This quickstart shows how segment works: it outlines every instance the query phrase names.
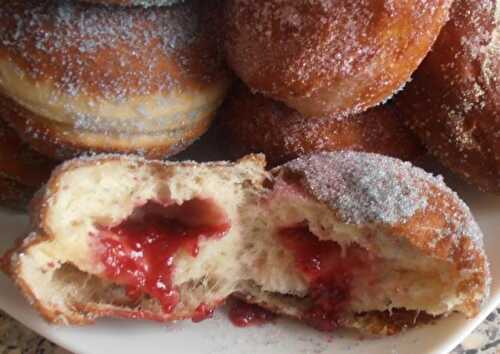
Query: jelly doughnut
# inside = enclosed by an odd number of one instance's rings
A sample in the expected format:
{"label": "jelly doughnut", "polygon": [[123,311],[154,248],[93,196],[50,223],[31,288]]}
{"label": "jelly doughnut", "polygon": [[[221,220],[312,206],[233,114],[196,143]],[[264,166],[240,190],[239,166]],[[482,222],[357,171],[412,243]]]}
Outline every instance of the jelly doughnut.
{"label": "jelly doughnut", "polygon": [[500,22],[500,2],[493,0],[456,0],[452,7],[450,20],[441,33],[432,51],[415,74],[412,83],[396,100],[404,117],[432,154],[448,167],[467,181],[483,190],[500,193]]}
{"label": "jelly doughnut", "polygon": [[235,163],[160,162],[127,156],[100,156],[69,161],[56,170],[34,204],[31,234],[0,259],[4,269],[36,309],[50,322],[65,324],[90,324],[100,317],[117,317],[163,321],[190,319],[196,322],[206,319],[232,294],[276,313],[292,317],[325,332],[344,327],[381,335],[389,335],[456,312],[471,318],[480,311],[489,291],[491,279],[481,231],[466,205],[439,179],[408,163],[381,155],[347,151],[310,155],[297,159],[270,171],[265,171],[263,156],[249,156]]}
{"label": "jelly doughnut", "polygon": [[273,166],[301,156],[320,151],[355,150],[384,154],[407,160],[415,160],[424,154],[424,150],[416,137],[404,124],[391,105],[384,105],[353,116],[346,117],[331,115],[323,117],[307,118],[280,102],[274,101],[259,94],[253,94],[241,84],[231,92],[218,114],[217,124],[220,129],[220,139],[223,143],[223,147],[231,152],[234,157],[240,157],[249,153],[265,153],[267,159]]}
{"label": "jelly doughnut", "polygon": [[357,113],[385,101],[403,86],[428,52],[448,17],[451,0],[412,0],[404,1],[382,0],[364,0],[360,1],[344,0],[227,0],[225,8],[225,16],[227,24],[225,45],[228,62],[240,78],[253,90],[285,103],[305,115],[346,114]]}
{"label": "jelly doughnut", "polygon": [[230,76],[225,66],[219,44],[219,14],[221,8],[216,0],[197,0],[171,7],[132,8],[101,6],[63,0],[46,0],[38,1],[22,0],[4,1],[0,8],[0,93],[3,97],[3,109],[11,112],[4,115],[24,139],[31,142],[35,149],[54,157],[63,158],[87,151],[126,152],[140,153],[150,157],[164,157],[181,150],[205,132],[230,83]]}

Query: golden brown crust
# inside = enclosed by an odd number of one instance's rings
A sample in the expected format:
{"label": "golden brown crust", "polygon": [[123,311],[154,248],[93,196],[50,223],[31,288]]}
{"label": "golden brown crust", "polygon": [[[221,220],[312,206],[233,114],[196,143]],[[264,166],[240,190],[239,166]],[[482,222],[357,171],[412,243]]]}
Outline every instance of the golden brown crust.
{"label": "golden brown crust", "polygon": [[[354,329],[365,335],[382,336],[389,336],[398,334],[406,330],[430,323],[437,318],[425,313],[401,309],[394,309],[391,311],[373,311],[365,313],[351,314],[344,314],[339,316],[338,323],[339,327]],[[302,312],[308,309],[300,307],[300,298],[283,298],[263,297],[261,293],[250,290],[250,292],[234,294],[234,297],[242,300],[248,303],[256,304],[270,312],[301,320],[305,320]]]}
{"label": "golden brown crust", "polygon": [[447,19],[450,0],[417,0],[401,1],[373,0],[353,1],[349,0],[327,1],[229,0],[225,12],[227,24],[226,54],[229,64],[241,79],[254,90],[283,102],[307,116],[314,115],[357,113],[382,102],[387,99],[406,82],[428,52]]}
{"label": "golden brown crust", "polygon": [[395,113],[394,108],[389,105],[374,108],[364,113],[348,117],[333,115],[322,117],[306,118],[298,112],[279,102],[274,101],[259,94],[253,94],[242,85],[237,85],[225,102],[218,114],[218,122],[221,137],[220,141],[224,142],[224,148],[228,149],[236,158],[250,153],[263,152],[273,166],[301,156],[321,151],[353,150],[377,153],[414,161],[424,154],[424,150],[416,138]]}
{"label": "golden brown crust", "polygon": [[137,134],[123,134],[106,131],[88,131],[76,129],[71,125],[59,123],[49,120],[30,111],[13,101],[0,94],[0,113],[12,126],[23,140],[28,142],[34,150],[55,159],[62,160],[77,156],[86,153],[106,152],[111,153],[135,153],[150,158],[162,159],[175,154],[183,150],[207,131],[213,119],[214,113],[199,114],[187,124],[181,127],[154,134],[137,132]]}
{"label": "golden brown crust", "polygon": [[500,59],[498,48],[500,27],[498,1],[492,0],[456,0],[452,6],[451,19],[443,29],[432,51],[415,74],[413,81],[397,100],[403,116],[428,148],[440,161],[467,181],[486,191],[500,193],[500,102]]}
{"label": "golden brown crust", "polygon": [[349,328],[357,329],[365,333],[377,336],[388,336],[395,335],[409,329],[433,322],[436,318],[421,312],[394,309],[396,310],[381,312],[372,312],[354,315],[353,317],[343,319],[343,325]]}

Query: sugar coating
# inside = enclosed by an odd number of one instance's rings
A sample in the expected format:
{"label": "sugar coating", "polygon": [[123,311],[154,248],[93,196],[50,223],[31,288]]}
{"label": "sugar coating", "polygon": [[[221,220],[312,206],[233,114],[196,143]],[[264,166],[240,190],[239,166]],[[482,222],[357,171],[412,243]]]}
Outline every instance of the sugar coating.
{"label": "sugar coating", "polygon": [[449,21],[441,33],[433,49],[414,76],[414,81],[402,95],[400,105],[410,124],[433,154],[463,177],[483,189],[493,191],[500,191],[500,156],[499,152],[500,140],[500,107],[499,103],[500,89],[500,0],[457,0],[453,4]]}
{"label": "sugar coating", "polygon": [[[291,1],[287,0],[271,0],[256,2],[252,0],[235,0],[227,3],[230,25],[228,45],[229,61],[244,80],[255,90],[278,99],[283,96],[300,97],[309,97],[324,87],[337,87],[339,81],[355,78],[356,82],[343,84],[342,92],[335,94],[337,100],[353,100],[352,114],[364,109],[364,101],[372,99],[382,103],[409,78],[410,72],[406,73],[401,64],[415,63],[415,68],[423,58],[422,49],[416,50],[414,43],[431,43],[437,36],[439,27],[435,22],[444,22],[443,13],[447,13],[451,1],[437,1],[419,0],[408,2],[391,0],[379,1],[376,6],[371,0],[352,1],[312,0]],[[398,36],[382,33],[398,23],[403,18],[413,25],[412,31],[403,28]],[[383,87],[389,88],[389,94],[379,97]],[[359,97],[359,86],[368,86],[363,92],[364,97]],[[404,56],[397,45],[406,46]],[[264,76],[277,77],[274,81]],[[369,84],[376,81],[376,85]],[[320,99],[327,100],[327,96]]]}
{"label": "sugar coating", "polygon": [[72,96],[97,93],[107,99],[120,102],[133,95],[147,95],[157,92],[168,92],[174,89],[182,89],[178,84],[188,79],[202,83],[210,83],[223,67],[221,56],[218,52],[215,29],[209,25],[203,8],[216,7],[216,0],[209,5],[196,1],[172,7],[156,8],[132,8],[85,4],[70,0],[46,0],[35,2],[16,0],[0,6],[0,56],[13,60],[33,80],[52,80],[60,92]]}
{"label": "sugar coating", "polygon": [[334,209],[339,210],[342,219],[347,222],[357,224],[376,223],[395,224],[408,219],[414,215],[417,211],[425,209],[427,205],[427,197],[419,185],[419,178],[414,175],[411,165],[394,159],[384,158],[379,155],[349,152],[336,153],[321,153],[297,159],[284,166],[292,171],[303,173],[308,185],[318,199],[325,202]]}
{"label": "sugar coating", "polygon": [[315,117],[306,117],[282,103],[269,99],[259,94],[253,94],[241,84],[235,88],[227,99],[219,114],[219,122],[224,135],[229,142],[229,148],[239,155],[255,152],[264,152],[271,163],[281,163],[300,156],[320,151],[333,151],[345,149],[379,153],[407,160],[411,160],[424,153],[417,139],[398,116],[392,106],[382,106],[374,108],[360,114],[346,117],[334,114]]}
{"label": "sugar coating", "polygon": [[341,220],[347,223],[359,225],[377,224],[396,225],[405,223],[418,213],[434,208],[429,202],[431,196],[442,199],[445,206],[439,213],[444,216],[450,227],[445,227],[436,234],[434,244],[446,237],[451,237],[455,243],[463,237],[470,238],[478,248],[482,247],[482,233],[466,204],[450,189],[444,183],[442,177],[436,177],[407,162],[381,155],[361,152],[344,151],[332,153],[321,153],[299,158],[284,165],[283,168],[303,176],[305,185],[316,199],[325,203],[340,215]]}
{"label": "sugar coating", "polygon": [[[468,114],[475,110],[483,110],[488,104],[489,97],[488,92],[492,87],[495,92],[500,92],[500,88],[498,80],[498,57],[500,53],[500,1],[494,0],[476,0],[469,8],[467,19],[469,23],[460,23],[457,18],[453,17],[454,13],[452,8],[452,15],[449,26],[453,26],[466,31],[466,35],[460,38],[460,46],[454,46],[455,58],[464,58],[468,62],[479,61],[481,69],[477,78],[462,76],[462,72],[453,73],[458,66],[453,59],[442,64],[442,68],[453,74],[447,79],[451,81],[451,86],[458,85],[463,85],[464,91],[457,93],[461,96],[456,105],[442,105],[442,109],[447,112],[452,135],[459,145],[465,149],[472,148],[480,148],[474,136],[474,132],[468,128],[467,118]],[[460,0],[461,4],[471,3],[471,0]],[[493,24],[493,30],[489,29],[488,22]],[[448,95],[458,94],[452,91]],[[456,11],[462,10],[457,7]]]}

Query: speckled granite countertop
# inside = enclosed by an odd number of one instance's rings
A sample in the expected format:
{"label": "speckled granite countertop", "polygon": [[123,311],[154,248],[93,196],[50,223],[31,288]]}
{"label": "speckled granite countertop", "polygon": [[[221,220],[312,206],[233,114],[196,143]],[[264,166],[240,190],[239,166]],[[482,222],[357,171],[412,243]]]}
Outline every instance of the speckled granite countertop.
{"label": "speckled granite countertop", "polygon": [[[71,354],[37,335],[0,311],[0,354]],[[457,348],[453,352],[453,354],[500,354],[500,307],[486,319],[487,320]]]}

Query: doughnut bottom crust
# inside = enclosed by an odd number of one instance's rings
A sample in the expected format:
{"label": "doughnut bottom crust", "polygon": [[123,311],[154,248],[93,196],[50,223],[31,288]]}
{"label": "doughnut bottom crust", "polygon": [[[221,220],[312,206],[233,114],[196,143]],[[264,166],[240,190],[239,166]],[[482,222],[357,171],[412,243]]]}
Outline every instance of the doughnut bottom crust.
{"label": "doughnut bottom crust", "polygon": [[206,111],[201,110],[191,117],[187,116],[182,126],[177,129],[145,133],[124,133],[109,131],[98,131],[75,128],[73,125],[48,119],[29,110],[7,97],[0,95],[0,115],[4,117],[23,139],[28,142],[34,149],[43,154],[56,159],[67,159],[85,153],[103,152],[116,153],[134,153],[150,158],[165,158],[183,150],[207,131],[213,119],[215,107],[207,107]]}
{"label": "doughnut bottom crust", "polygon": [[389,105],[380,106],[363,113],[346,117],[335,115],[320,117],[306,117],[282,103],[267,98],[259,94],[253,94],[244,85],[238,85],[225,102],[218,115],[221,140],[235,159],[250,153],[264,153],[271,165],[276,165],[304,155],[321,151],[355,150],[383,154],[410,161],[414,161],[423,156],[424,150],[416,137],[403,123],[396,113],[395,108]]}

